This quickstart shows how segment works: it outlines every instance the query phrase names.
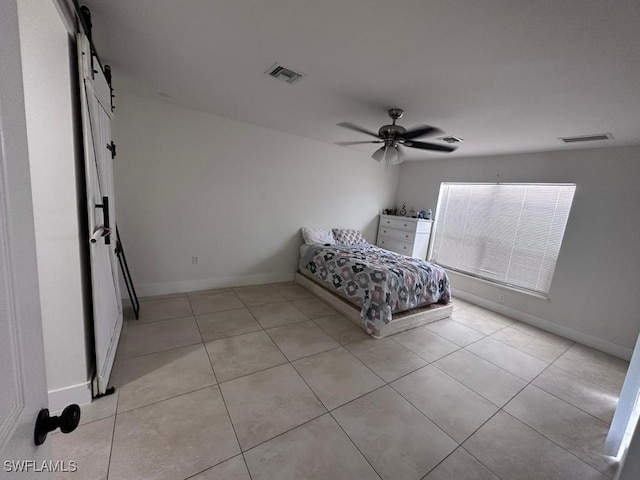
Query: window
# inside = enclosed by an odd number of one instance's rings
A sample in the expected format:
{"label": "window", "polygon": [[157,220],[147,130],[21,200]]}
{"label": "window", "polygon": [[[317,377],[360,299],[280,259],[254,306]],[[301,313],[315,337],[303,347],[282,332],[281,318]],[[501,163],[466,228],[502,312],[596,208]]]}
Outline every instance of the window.
{"label": "window", "polygon": [[434,237],[432,260],[445,267],[498,283],[513,286],[548,295],[576,186],[572,184],[514,184],[442,183],[436,215],[437,225]]}

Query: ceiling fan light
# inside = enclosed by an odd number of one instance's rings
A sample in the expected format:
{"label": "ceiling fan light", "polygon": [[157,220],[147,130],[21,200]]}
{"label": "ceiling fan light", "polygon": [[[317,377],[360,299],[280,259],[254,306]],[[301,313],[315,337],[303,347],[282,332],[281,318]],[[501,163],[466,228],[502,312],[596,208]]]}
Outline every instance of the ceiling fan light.
{"label": "ceiling fan light", "polygon": [[381,147],[381,148],[377,150],[372,154],[372,158],[378,162],[381,162],[385,157],[385,151],[386,147]]}
{"label": "ceiling fan light", "polygon": [[403,159],[403,157],[399,155],[396,158],[391,160],[390,163],[392,165],[396,165],[402,163]]}
{"label": "ceiling fan light", "polygon": [[398,150],[395,146],[391,145],[386,148],[386,149],[384,157],[386,161],[394,165],[397,160],[398,160],[400,156]]}

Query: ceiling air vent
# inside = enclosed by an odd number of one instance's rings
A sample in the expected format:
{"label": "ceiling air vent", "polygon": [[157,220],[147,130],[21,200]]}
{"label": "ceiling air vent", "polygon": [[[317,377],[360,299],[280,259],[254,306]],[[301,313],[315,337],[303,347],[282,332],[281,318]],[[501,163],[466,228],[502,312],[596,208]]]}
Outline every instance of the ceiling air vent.
{"label": "ceiling air vent", "polygon": [[612,140],[613,138],[612,134],[608,133],[604,133],[602,134],[598,134],[582,136],[566,137],[561,137],[558,139],[565,143],[573,143],[594,141],[601,140]]}
{"label": "ceiling air vent", "polygon": [[296,72],[281,65],[277,63],[270,68],[265,73],[272,77],[287,83],[293,83],[303,77],[303,74]]}
{"label": "ceiling air vent", "polygon": [[451,144],[463,142],[465,140],[461,138],[454,136],[445,136],[441,137],[437,137],[437,139]]}

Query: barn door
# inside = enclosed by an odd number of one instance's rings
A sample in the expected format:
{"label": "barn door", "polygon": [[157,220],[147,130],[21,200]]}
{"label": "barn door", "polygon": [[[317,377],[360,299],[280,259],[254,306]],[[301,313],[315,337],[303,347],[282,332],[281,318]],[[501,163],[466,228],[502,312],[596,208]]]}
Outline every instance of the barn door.
{"label": "barn door", "polygon": [[78,49],[86,183],[89,236],[91,237],[90,255],[93,301],[96,372],[94,380],[94,394],[105,394],[114,359],[123,319],[117,267],[115,231],[116,222],[113,179],[113,157],[114,149],[111,136],[111,90],[97,59],[92,53],[89,41],[84,34],[78,33]]}
{"label": "barn door", "polygon": [[[636,430],[638,419],[640,416],[640,336],[638,336],[623,385],[620,394],[617,406],[613,417],[605,444],[605,454],[616,457],[620,455],[622,449],[628,446],[629,436]],[[635,441],[640,443],[640,437]]]}

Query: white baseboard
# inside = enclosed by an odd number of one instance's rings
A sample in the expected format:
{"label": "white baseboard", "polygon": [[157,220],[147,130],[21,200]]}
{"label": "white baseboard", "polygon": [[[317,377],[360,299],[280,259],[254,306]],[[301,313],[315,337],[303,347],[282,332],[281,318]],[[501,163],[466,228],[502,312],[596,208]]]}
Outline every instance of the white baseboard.
{"label": "white baseboard", "polygon": [[[222,277],[207,279],[189,280],[144,284],[136,286],[137,295],[141,297],[179,293],[219,288],[234,287],[272,283],[286,282],[294,280],[294,272],[283,272],[281,273],[235,276],[233,277]],[[126,288],[124,292],[126,295]]]}
{"label": "white baseboard", "polygon": [[59,389],[48,391],[49,412],[56,413],[62,411],[67,405],[74,404],[82,405],[90,403],[92,400],[91,381],[87,381],[83,383]]}
{"label": "white baseboard", "polygon": [[558,324],[525,312],[520,311],[496,302],[491,301],[463,290],[456,289],[455,296],[467,301],[517,320],[534,326],[606,353],[629,361],[634,350],[630,348],[622,346]]}

